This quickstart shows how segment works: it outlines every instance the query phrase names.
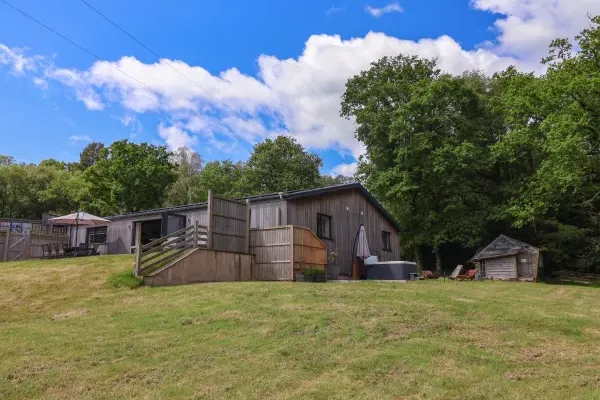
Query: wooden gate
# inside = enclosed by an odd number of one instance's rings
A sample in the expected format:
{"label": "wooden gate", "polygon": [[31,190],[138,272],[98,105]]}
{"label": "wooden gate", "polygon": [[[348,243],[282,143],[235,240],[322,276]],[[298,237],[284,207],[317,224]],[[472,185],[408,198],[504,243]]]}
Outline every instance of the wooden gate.
{"label": "wooden gate", "polygon": [[24,259],[29,257],[26,253],[29,247],[29,235],[24,233],[8,232],[3,232],[3,261],[16,261]]}

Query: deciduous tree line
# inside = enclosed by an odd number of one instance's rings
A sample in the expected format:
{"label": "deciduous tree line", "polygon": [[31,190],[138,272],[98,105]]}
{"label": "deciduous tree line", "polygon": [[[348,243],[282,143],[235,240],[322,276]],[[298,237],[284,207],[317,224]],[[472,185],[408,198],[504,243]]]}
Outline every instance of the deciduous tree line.
{"label": "deciduous tree line", "polygon": [[341,116],[357,120],[356,136],[367,147],[366,155],[360,160],[358,176],[397,218],[402,228],[402,249],[421,262],[423,255],[435,255],[437,268],[441,270],[444,259],[466,249],[471,252],[486,244],[499,233],[508,233],[545,250],[547,266],[600,272],[600,18],[596,17],[576,38],[575,47],[565,38],[551,42],[549,54],[542,62],[547,68],[543,75],[522,72],[513,67],[489,77],[479,71],[467,72],[460,76],[442,73],[434,60],[406,56],[386,57],[372,64],[369,69],[348,80],[342,100]]}
{"label": "deciduous tree line", "polygon": [[61,214],[81,210],[104,216],[160,207],[187,204],[206,201],[208,188],[226,197],[234,197],[316,187],[347,182],[352,178],[342,176],[334,177],[319,174],[323,163],[320,157],[307,151],[292,138],[281,136],[256,144],[247,162],[217,161],[203,163],[198,153],[184,147],[173,153],[162,146],[134,143],[124,140],[115,142],[106,147],[101,143],[90,143],[81,152],[79,162],[69,163],[52,159],[43,160],[38,164],[17,163],[11,156],[0,156],[0,217],[39,219],[43,213]]}

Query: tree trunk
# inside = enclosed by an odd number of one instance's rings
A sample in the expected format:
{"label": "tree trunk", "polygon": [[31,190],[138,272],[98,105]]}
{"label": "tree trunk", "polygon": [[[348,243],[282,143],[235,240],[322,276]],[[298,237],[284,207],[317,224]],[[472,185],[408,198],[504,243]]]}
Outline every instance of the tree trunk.
{"label": "tree trunk", "polygon": [[434,250],[436,261],[436,272],[437,274],[441,274],[442,272],[442,260],[440,251],[438,247],[437,246]]}
{"label": "tree trunk", "polygon": [[421,250],[420,246],[415,246],[415,258],[417,265],[419,275],[423,274],[422,273],[423,267],[423,262]]}

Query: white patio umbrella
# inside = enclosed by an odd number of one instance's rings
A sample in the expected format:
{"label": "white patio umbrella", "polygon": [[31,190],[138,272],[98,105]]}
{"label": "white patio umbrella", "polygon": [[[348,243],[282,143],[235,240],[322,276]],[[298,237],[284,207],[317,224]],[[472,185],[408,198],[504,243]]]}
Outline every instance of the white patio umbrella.
{"label": "white patio umbrella", "polygon": [[353,264],[352,279],[358,279],[362,273],[358,270],[363,268],[355,261],[354,256],[363,260],[370,257],[370,252],[368,244],[366,232],[364,226],[361,224],[359,229],[356,234],[354,246],[356,249],[356,255],[353,254]]}
{"label": "white patio umbrella", "polygon": [[367,237],[365,229],[363,225],[361,225],[359,230],[357,242],[357,251],[356,256],[362,258],[363,260],[369,257],[370,257],[370,252],[368,244]]}
{"label": "white patio umbrella", "polygon": [[76,225],[76,238],[75,242],[77,243],[78,227],[81,226],[90,226],[107,225],[112,221],[84,212],[80,211],[66,215],[55,217],[48,220],[54,224],[69,225],[71,226]]}

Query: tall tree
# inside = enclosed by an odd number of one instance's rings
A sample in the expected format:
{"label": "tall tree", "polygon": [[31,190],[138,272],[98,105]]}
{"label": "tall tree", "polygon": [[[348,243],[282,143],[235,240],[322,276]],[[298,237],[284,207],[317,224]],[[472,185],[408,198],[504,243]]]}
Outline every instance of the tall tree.
{"label": "tall tree", "polygon": [[487,178],[492,163],[488,145],[490,141],[484,101],[486,82],[476,74],[463,77],[454,77],[442,74],[436,67],[435,61],[400,55],[392,58],[385,57],[372,65],[370,69],[350,79],[342,99],[341,115],[348,118],[355,117],[357,125],[356,137],[367,147],[367,152],[359,164],[359,177],[390,209],[402,226],[405,243],[419,254],[422,246],[432,247],[436,256],[436,269],[441,272],[442,266],[440,247],[451,242],[471,247],[478,242],[485,226],[490,205],[490,183]]}
{"label": "tall tree", "polygon": [[231,198],[241,197],[245,195],[244,190],[241,186],[241,183],[244,171],[244,163],[235,163],[229,160],[223,161],[215,161],[207,163],[194,181],[193,194],[195,201],[207,201],[207,194],[209,189],[213,190],[216,194]]}
{"label": "tall tree", "polygon": [[97,162],[100,157],[102,149],[105,147],[103,143],[99,142],[92,142],[87,145],[83,149],[80,154],[80,158],[79,165],[83,171],[92,166]]}
{"label": "tall tree", "polygon": [[156,146],[145,143],[137,144],[122,140],[114,142],[110,147],[101,150],[100,155],[95,164],[86,170],[84,176],[89,192],[89,197],[85,203],[86,208],[93,212],[105,215],[130,212],[154,208],[162,206],[170,187],[175,180],[174,167],[170,160],[172,155],[164,146]]}
{"label": "tall tree", "polygon": [[322,175],[321,177],[321,181],[320,186],[330,186],[350,183],[355,182],[355,181],[354,177],[347,176],[339,174],[335,176],[329,175]]}
{"label": "tall tree", "polygon": [[0,153],[0,166],[2,166],[11,165],[15,163],[14,157],[10,156],[2,155]]}
{"label": "tall tree", "polygon": [[244,170],[243,188],[247,194],[256,194],[319,187],[321,176],[319,170],[323,164],[321,158],[315,154],[307,152],[295,139],[287,136],[278,136],[275,140],[267,139],[260,144],[256,144]]}
{"label": "tall tree", "polygon": [[202,162],[199,154],[185,147],[181,147],[174,154],[172,160],[176,167],[176,173],[177,177],[168,194],[166,204],[169,206],[188,204],[199,201],[195,195],[194,188],[197,184],[198,177],[202,168]]}

